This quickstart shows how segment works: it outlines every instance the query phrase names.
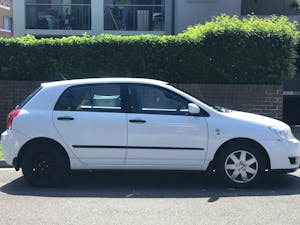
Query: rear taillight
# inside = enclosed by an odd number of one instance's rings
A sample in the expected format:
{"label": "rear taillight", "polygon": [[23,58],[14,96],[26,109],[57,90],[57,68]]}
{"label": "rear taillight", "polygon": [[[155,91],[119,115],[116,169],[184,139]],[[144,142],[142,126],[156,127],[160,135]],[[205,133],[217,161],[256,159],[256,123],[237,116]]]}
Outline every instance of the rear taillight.
{"label": "rear taillight", "polygon": [[17,117],[20,111],[20,109],[14,109],[16,110],[12,110],[8,115],[7,120],[7,129],[12,129],[12,123],[14,118]]}

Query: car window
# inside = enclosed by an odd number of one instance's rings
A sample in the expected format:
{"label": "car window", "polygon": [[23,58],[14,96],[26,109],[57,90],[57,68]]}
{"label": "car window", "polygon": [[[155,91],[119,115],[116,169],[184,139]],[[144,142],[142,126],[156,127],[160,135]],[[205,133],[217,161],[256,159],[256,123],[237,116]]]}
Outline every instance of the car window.
{"label": "car window", "polygon": [[128,90],[128,96],[129,112],[136,113],[143,113],[160,114],[183,115],[188,115],[188,107],[189,101],[178,95],[170,91],[159,87],[147,85],[129,85]]}
{"label": "car window", "polygon": [[99,85],[77,86],[70,88],[64,92],[58,101],[56,105],[55,110],[68,111],[113,111],[117,112],[121,111],[121,96],[120,85],[116,84],[103,84]]}

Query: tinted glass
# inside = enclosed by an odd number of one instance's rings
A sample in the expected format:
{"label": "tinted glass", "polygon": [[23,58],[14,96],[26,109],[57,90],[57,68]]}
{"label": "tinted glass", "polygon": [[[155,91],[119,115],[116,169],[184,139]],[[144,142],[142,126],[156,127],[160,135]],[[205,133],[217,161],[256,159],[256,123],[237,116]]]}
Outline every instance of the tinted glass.
{"label": "tinted glass", "polygon": [[188,107],[189,101],[174,93],[165,89],[153,86],[141,85],[131,85],[128,92],[129,96],[129,112],[142,113],[167,114],[184,115],[188,115]]}
{"label": "tinted glass", "polygon": [[103,84],[105,85],[79,86],[73,87],[64,92],[58,101],[56,105],[55,110],[68,111],[121,111],[121,103],[120,86],[116,84]]}

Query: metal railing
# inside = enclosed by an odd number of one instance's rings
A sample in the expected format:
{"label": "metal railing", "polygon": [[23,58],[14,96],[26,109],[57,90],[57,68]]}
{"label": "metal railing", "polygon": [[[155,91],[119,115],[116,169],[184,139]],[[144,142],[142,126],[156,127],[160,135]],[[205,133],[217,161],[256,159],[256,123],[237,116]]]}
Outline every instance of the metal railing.
{"label": "metal railing", "polygon": [[137,31],[164,31],[164,4],[149,5],[149,4],[145,5],[139,4],[141,5],[125,4],[105,4],[104,9],[104,30],[114,30]]}
{"label": "metal railing", "polygon": [[26,29],[43,29],[76,30],[91,30],[91,4],[35,4],[29,3],[25,5],[26,25]]}

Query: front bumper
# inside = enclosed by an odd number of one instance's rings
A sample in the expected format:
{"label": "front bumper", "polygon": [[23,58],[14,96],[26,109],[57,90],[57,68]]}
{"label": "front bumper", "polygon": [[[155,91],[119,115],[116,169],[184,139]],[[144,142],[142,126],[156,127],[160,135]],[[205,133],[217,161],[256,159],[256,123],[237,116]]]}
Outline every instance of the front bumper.
{"label": "front bumper", "polygon": [[7,162],[7,164],[14,166],[13,164],[14,159],[18,157],[18,154],[21,148],[29,139],[25,136],[18,132],[13,130],[5,130],[1,135],[2,149],[5,161]]}
{"label": "front bumper", "polygon": [[260,142],[266,150],[269,156],[270,160],[271,171],[272,170],[289,170],[291,171],[299,168],[300,162],[300,144],[299,140],[295,139],[290,139],[292,140],[265,140]]}

